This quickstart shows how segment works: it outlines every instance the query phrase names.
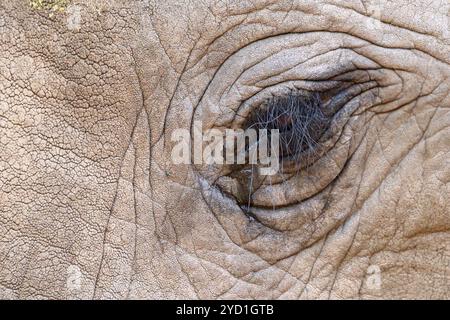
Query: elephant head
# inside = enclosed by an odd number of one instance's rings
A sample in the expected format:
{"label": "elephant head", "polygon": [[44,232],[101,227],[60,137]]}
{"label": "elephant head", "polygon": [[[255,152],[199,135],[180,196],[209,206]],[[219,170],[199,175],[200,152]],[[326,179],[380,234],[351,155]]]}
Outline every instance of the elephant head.
{"label": "elephant head", "polygon": [[[371,1],[211,1],[119,1],[43,1],[61,7],[32,5],[27,1],[1,1],[0,11],[0,298],[112,299],[165,298],[363,299],[378,298],[449,298],[450,236],[450,103],[449,6],[447,2]],[[260,175],[260,165],[172,161],[177,129],[193,134],[199,122],[202,130],[238,130],[262,123],[280,133],[279,171],[271,175]]]}

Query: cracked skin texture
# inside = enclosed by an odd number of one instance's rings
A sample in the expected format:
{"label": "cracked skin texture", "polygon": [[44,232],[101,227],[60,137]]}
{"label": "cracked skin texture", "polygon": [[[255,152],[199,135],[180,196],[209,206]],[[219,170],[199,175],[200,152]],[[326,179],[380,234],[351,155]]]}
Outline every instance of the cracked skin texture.
{"label": "cracked skin texture", "polygon": [[[0,297],[11,299],[57,299],[226,298],[301,299],[450,298],[450,154],[450,64],[447,13],[439,6],[404,1],[386,2],[381,15],[381,29],[374,28],[369,13],[370,1],[208,1],[98,1],[95,8],[87,1],[71,1],[81,9],[81,24],[77,30],[66,28],[67,13],[52,16],[32,10],[25,1],[0,1]],[[276,83],[297,80],[313,89],[321,80],[347,72],[349,68],[355,71],[351,77],[374,85],[376,90],[358,96],[336,135],[331,154],[312,171],[319,172],[272,194],[280,208],[248,217],[206,177],[208,169],[170,164],[170,132],[179,127],[189,128],[194,114],[203,109],[202,120],[209,125],[215,121],[204,99],[231,106],[265,88],[280,90]],[[381,286],[370,286],[369,266],[379,266]],[[74,269],[80,277],[76,285],[68,285]],[[294,197],[298,203],[287,208],[280,205]],[[295,60],[300,69],[289,66]]]}

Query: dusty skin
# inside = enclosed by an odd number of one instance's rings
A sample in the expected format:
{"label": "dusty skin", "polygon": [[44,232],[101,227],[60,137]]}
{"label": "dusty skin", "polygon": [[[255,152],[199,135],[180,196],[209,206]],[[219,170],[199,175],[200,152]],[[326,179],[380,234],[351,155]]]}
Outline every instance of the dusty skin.
{"label": "dusty skin", "polygon": [[[198,298],[329,299],[450,298],[450,94],[450,53],[449,10],[448,1],[179,1],[69,1],[56,11],[32,7],[28,0],[0,1],[0,299],[87,299]],[[207,128],[239,128],[248,113],[269,96],[282,96],[292,89],[328,93],[345,83],[345,94],[331,94],[342,102],[322,139],[315,160],[288,177],[274,177],[273,184],[261,183],[251,194],[251,207],[245,209],[245,172],[231,173],[226,166],[175,165],[170,161],[172,131],[190,127],[196,119]]]}

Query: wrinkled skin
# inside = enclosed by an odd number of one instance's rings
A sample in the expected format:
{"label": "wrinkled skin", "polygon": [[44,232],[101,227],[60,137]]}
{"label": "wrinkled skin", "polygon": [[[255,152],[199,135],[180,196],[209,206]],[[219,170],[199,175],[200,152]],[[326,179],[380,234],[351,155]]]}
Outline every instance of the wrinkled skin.
{"label": "wrinkled skin", "polygon": [[[68,28],[68,12],[49,18],[48,14],[31,9],[25,1],[0,1],[0,298],[286,298],[291,299],[450,298],[450,156],[450,62],[447,11],[430,4],[382,1],[381,30],[369,15],[370,1],[160,1],[107,2],[71,1],[81,7],[80,28]],[[193,119],[201,119],[207,128],[221,122],[216,106],[232,115],[239,104],[261,90],[281,90],[280,82],[297,81],[299,86],[316,90],[322,81],[341,75],[370,85],[346,107],[347,114],[338,119],[330,150],[294,183],[260,191],[260,202],[276,202],[276,210],[255,209],[252,215],[244,213],[233,198],[222,193],[210,176],[218,177],[220,170],[205,166],[173,165],[170,158],[172,130],[190,127]]]}

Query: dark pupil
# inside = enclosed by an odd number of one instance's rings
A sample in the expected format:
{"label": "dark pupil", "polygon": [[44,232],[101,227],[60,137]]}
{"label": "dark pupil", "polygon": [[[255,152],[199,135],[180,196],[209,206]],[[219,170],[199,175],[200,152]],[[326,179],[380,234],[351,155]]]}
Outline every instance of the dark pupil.
{"label": "dark pupil", "polygon": [[271,98],[263,105],[252,113],[247,123],[246,128],[264,129],[278,129],[280,133],[280,157],[287,157],[294,156],[307,151],[312,150],[317,146],[318,141],[329,125],[330,118],[324,115],[322,108],[323,106],[319,93],[313,93],[306,95],[292,92],[285,96]]}

